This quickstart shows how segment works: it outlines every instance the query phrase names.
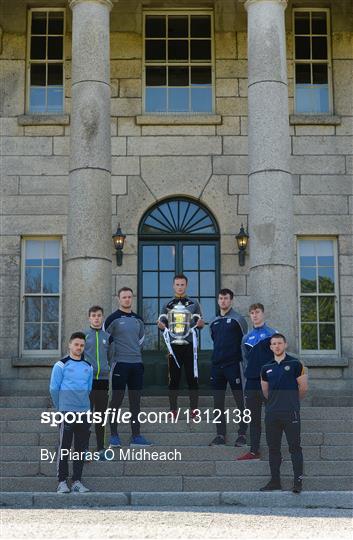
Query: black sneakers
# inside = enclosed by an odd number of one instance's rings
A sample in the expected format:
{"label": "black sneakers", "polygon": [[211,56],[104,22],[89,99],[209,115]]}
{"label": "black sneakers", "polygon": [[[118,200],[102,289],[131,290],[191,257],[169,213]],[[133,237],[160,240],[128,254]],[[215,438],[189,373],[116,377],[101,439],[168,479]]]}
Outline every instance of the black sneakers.
{"label": "black sneakers", "polygon": [[209,446],[221,445],[225,445],[226,444],[225,439],[222,435],[217,435],[209,444]]}
{"label": "black sneakers", "polygon": [[260,491],[265,492],[269,491],[273,491],[282,490],[282,488],[280,480],[275,480],[271,479],[266,485],[260,488]]}
{"label": "black sneakers", "polygon": [[245,435],[239,435],[236,440],[234,446],[237,447],[242,447],[246,445],[246,439]]}
{"label": "black sneakers", "polygon": [[302,489],[302,478],[299,478],[294,480],[292,491],[293,493],[297,494],[301,493]]}

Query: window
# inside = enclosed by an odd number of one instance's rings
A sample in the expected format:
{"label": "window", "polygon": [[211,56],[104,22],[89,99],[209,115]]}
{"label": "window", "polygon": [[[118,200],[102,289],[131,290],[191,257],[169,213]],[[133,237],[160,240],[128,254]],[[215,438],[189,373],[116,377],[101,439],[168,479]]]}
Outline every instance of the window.
{"label": "window", "polygon": [[146,13],[144,19],[144,85],[145,89],[144,100],[144,109],[146,113],[211,113],[213,109],[213,45],[212,41],[213,29],[213,21],[211,13],[193,12],[188,14],[172,13],[159,14]]}
{"label": "window", "polygon": [[64,108],[64,44],[65,26],[64,9],[47,9],[37,8],[29,10],[28,19],[27,69],[27,109],[29,113],[48,114],[58,114],[63,112]]}
{"label": "window", "polygon": [[[146,336],[144,344],[144,350],[164,350],[164,342],[161,333],[157,330],[156,321],[163,306],[173,295],[172,283],[174,274],[184,272],[189,279],[187,293],[200,301],[205,321],[208,322],[216,313],[216,296],[219,284],[219,231],[214,219],[207,210],[197,203],[184,199],[173,199],[158,204],[145,215],[140,225],[139,264],[140,273],[139,290],[140,309],[145,322]],[[200,346],[202,350],[212,349],[212,343],[208,329],[206,326],[200,333]]]}
{"label": "window", "polygon": [[43,354],[58,353],[60,349],[61,292],[61,243],[59,239],[31,239],[23,239],[22,294],[22,350],[24,354]]}
{"label": "window", "polygon": [[298,249],[299,287],[300,340],[301,351],[309,353],[338,353],[339,348],[338,305],[337,245],[335,240],[324,238],[319,239],[300,239]]}
{"label": "window", "polygon": [[331,103],[332,96],[331,87],[330,33],[329,28],[329,11],[322,9],[295,9],[294,14],[294,56],[295,78],[295,113],[310,113],[314,114],[331,112],[332,108]]}

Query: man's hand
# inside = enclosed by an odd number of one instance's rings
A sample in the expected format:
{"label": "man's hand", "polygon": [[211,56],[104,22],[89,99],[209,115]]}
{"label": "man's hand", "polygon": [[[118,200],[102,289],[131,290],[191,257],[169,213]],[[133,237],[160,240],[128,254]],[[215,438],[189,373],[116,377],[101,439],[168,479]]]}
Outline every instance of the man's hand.
{"label": "man's hand", "polygon": [[203,319],[198,319],[196,324],[195,327],[198,328],[202,329],[205,325],[205,323]]}
{"label": "man's hand", "polygon": [[159,329],[163,331],[165,330],[166,326],[164,323],[159,320],[158,319],[157,324]]}

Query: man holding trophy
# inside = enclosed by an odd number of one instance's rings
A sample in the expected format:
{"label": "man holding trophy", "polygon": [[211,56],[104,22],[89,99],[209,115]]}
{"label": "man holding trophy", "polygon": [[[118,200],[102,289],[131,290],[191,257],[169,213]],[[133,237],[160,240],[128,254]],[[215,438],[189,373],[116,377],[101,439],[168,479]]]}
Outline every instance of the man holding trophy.
{"label": "man holding trophy", "polygon": [[163,331],[165,342],[169,352],[168,358],[169,390],[169,395],[170,409],[174,417],[177,418],[177,401],[181,375],[181,369],[183,365],[189,390],[191,417],[195,416],[195,410],[198,406],[198,375],[197,352],[197,336],[195,329],[204,327],[200,305],[198,301],[187,296],[186,291],[188,282],[188,278],[182,274],[174,276],[173,283],[173,287],[175,295],[172,299],[163,306],[162,312],[157,322],[159,329]]}

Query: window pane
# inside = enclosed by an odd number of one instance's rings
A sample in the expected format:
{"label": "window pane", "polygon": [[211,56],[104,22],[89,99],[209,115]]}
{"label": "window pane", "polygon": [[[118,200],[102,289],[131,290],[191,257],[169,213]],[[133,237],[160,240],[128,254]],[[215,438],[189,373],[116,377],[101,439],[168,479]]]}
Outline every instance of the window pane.
{"label": "window pane", "polygon": [[318,350],[317,329],[317,324],[301,324],[301,344],[303,350]]}
{"label": "window pane", "polygon": [[24,350],[40,350],[40,324],[26,323],[24,325]]}
{"label": "window pane", "polygon": [[204,350],[212,350],[213,348],[213,342],[207,325],[200,334],[201,349]]}
{"label": "window pane", "polygon": [[143,272],[143,295],[146,296],[157,297],[158,295],[158,273],[156,272]]}
{"label": "window pane", "polygon": [[146,108],[146,112],[166,112],[167,108],[167,90],[162,88],[146,88],[146,102],[145,106]]}
{"label": "window pane", "polygon": [[188,40],[168,40],[168,61],[188,61],[189,54],[188,51]]}
{"label": "window pane", "polygon": [[[210,298],[201,298],[200,301],[203,317],[206,322],[210,322],[211,319],[215,316],[216,312],[216,307],[215,300]],[[206,328],[206,332],[210,331],[208,330],[210,329]]]}
{"label": "window pane", "polygon": [[312,292],[317,292],[316,277],[316,268],[305,267],[301,269],[300,273],[301,277],[301,292],[305,293]]}
{"label": "window pane", "polygon": [[198,297],[199,295],[198,272],[187,272],[188,282],[188,294],[193,297]]}
{"label": "window pane", "polygon": [[174,271],[175,269],[175,246],[160,246],[159,249],[159,265],[161,270],[170,270]]}
{"label": "window pane", "polygon": [[317,306],[316,297],[314,296],[312,297],[301,297],[301,320],[307,322],[312,322],[317,321]]}
{"label": "window pane", "polygon": [[336,348],[335,339],[335,326],[330,324],[321,324],[319,325],[320,343],[320,350],[333,350]]}
{"label": "window pane", "polygon": [[156,299],[144,299],[143,302],[143,313],[142,315],[145,323],[156,323],[157,320],[159,315],[158,304],[158,300]]}
{"label": "window pane", "polygon": [[318,266],[329,266],[333,267],[334,265],[334,257],[332,256],[318,256]]}
{"label": "window pane", "polygon": [[168,108],[170,112],[189,112],[189,88],[170,88],[168,92],[169,107]]}
{"label": "window pane", "polygon": [[166,67],[146,67],[146,85],[149,86],[165,86],[166,84]]}
{"label": "window pane", "polygon": [[215,268],[215,246],[202,246],[201,244],[200,249],[200,269],[203,270],[214,270]]}
{"label": "window pane", "polygon": [[191,16],[191,37],[211,37],[211,16]]}
{"label": "window pane", "polygon": [[296,59],[310,59],[310,38],[308,37],[296,37],[295,40],[295,55]]}
{"label": "window pane", "polygon": [[200,294],[203,295],[214,296],[215,294],[215,273],[213,272],[200,272]]}
{"label": "window pane", "polygon": [[168,70],[168,80],[169,86],[188,86],[189,84],[189,68],[187,67],[169,67]]}
{"label": "window pane", "polygon": [[199,265],[198,260],[198,246],[183,246],[183,266],[184,270],[197,270]]}
{"label": "window pane", "polygon": [[310,64],[296,64],[295,68],[296,72],[296,83],[299,84],[303,84],[305,83],[310,84],[311,82],[311,73]]}
{"label": "window pane", "polygon": [[145,33],[146,37],[166,37],[166,16],[146,16]]}
{"label": "window pane", "polygon": [[32,240],[27,240],[26,243],[26,266],[31,265],[41,265],[41,261],[43,253],[43,243],[42,241]]}
{"label": "window pane", "polygon": [[63,85],[63,65],[62,63],[58,63],[56,64],[48,64],[48,85],[59,86]]}
{"label": "window pane", "polygon": [[315,59],[327,59],[327,38],[325,37],[313,37],[312,40],[312,58]]}
{"label": "window pane", "polygon": [[196,112],[198,113],[205,112],[207,113],[212,112],[212,90],[209,86],[209,88],[191,88],[191,108],[192,112]]}
{"label": "window pane", "polygon": [[191,84],[194,85],[210,85],[212,81],[212,76],[211,67],[192,67],[191,70]]}
{"label": "window pane", "polygon": [[31,59],[35,60],[40,59],[45,59],[46,57],[46,38],[45,36],[41,37],[35,36],[37,37],[31,37]]}
{"label": "window pane", "polygon": [[46,84],[46,65],[44,64],[31,64],[30,72],[31,72],[30,80],[32,86],[45,86]]}
{"label": "window pane", "polygon": [[31,112],[45,112],[46,110],[46,89],[44,86],[43,88],[37,87],[31,87],[30,92],[30,103],[29,107]]}
{"label": "window pane", "polygon": [[316,84],[327,84],[328,82],[328,68],[327,64],[314,64],[312,65],[313,73],[313,83]]}
{"label": "window pane", "polygon": [[158,247],[156,246],[143,246],[142,250],[143,260],[143,269],[146,270],[157,270],[158,266]]}
{"label": "window pane", "polygon": [[58,349],[58,336],[59,324],[42,324],[42,350],[53,350]]}
{"label": "window pane", "polygon": [[315,266],[316,264],[316,257],[314,256],[300,256],[300,265],[303,266]]}
{"label": "window pane", "polygon": [[311,16],[312,18],[312,33],[315,34],[327,34],[326,13],[324,12],[312,12]]}
{"label": "window pane", "polygon": [[48,87],[47,92],[47,111],[48,113],[52,113],[61,112],[63,109],[63,87]]}
{"label": "window pane", "polygon": [[57,268],[44,268],[43,271],[43,293],[58,293],[59,291],[59,269]]}
{"label": "window pane", "polygon": [[34,34],[46,34],[46,19],[47,13],[45,12],[32,12],[32,16],[31,33]]}
{"label": "window pane", "polygon": [[334,293],[334,268],[330,267],[319,267],[318,271],[319,287],[319,292],[322,293]]}
{"label": "window pane", "polygon": [[334,298],[329,296],[330,297],[319,297],[318,302],[319,300],[319,321],[324,322],[335,322],[335,300]]}
{"label": "window pane", "polygon": [[158,341],[159,333],[158,329],[156,325],[146,325],[145,328],[145,339],[143,345],[144,350],[154,350],[158,349]]}
{"label": "window pane", "polygon": [[168,16],[168,37],[188,37],[188,16]]}
{"label": "window pane", "polygon": [[64,26],[64,13],[62,12],[49,12],[48,29],[48,33],[51,34],[63,34]]}
{"label": "window pane", "polygon": [[145,47],[145,54],[146,60],[155,60],[166,61],[166,42],[163,40],[146,40]]}
{"label": "window pane", "polygon": [[43,297],[43,321],[48,322],[58,322],[59,320],[59,298],[57,297]]}
{"label": "window pane", "polygon": [[334,255],[333,246],[333,241],[331,240],[320,240],[316,242],[317,250],[317,252],[320,257],[325,256],[331,256],[332,258],[332,263],[331,263],[333,266],[333,253]]}
{"label": "window pane", "polygon": [[160,272],[159,277],[160,286],[160,290],[159,292],[160,296],[164,296],[171,295],[173,290],[172,287],[174,275],[174,272]]}
{"label": "window pane", "polygon": [[310,32],[310,16],[309,12],[296,12],[295,15],[295,33],[298,34],[309,34]]}
{"label": "window pane", "polygon": [[48,59],[62,59],[63,57],[63,38],[61,37],[48,37]]}
{"label": "window pane", "polygon": [[[60,253],[60,241],[58,240],[49,240],[43,242],[44,246],[44,264],[47,265],[59,265]],[[52,263],[48,262],[52,260]]]}
{"label": "window pane", "polygon": [[41,298],[39,297],[25,297],[25,322],[40,322],[41,320]]}
{"label": "window pane", "polygon": [[41,291],[41,268],[39,267],[27,267],[25,270],[25,292],[28,293],[40,293]]}
{"label": "window pane", "polygon": [[296,85],[296,112],[301,113],[323,113],[329,111],[328,86],[326,85],[309,86],[303,85]]}
{"label": "window pane", "polygon": [[191,61],[211,61],[211,40],[191,40],[191,48],[190,55]]}

